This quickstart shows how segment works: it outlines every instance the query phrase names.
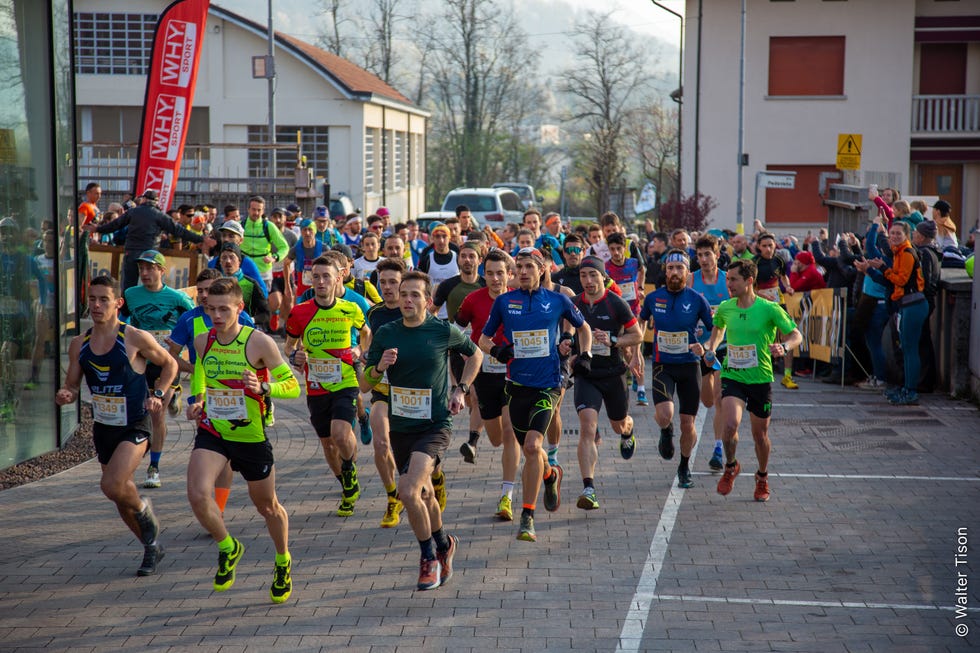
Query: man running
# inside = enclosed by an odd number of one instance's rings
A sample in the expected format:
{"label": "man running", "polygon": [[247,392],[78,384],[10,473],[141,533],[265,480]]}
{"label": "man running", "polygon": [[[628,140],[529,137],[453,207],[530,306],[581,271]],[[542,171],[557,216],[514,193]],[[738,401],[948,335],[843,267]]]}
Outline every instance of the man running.
{"label": "man running", "polygon": [[[513,521],[512,498],[520,461],[520,451],[509,416],[503,409],[505,404],[506,365],[487,355],[473,384],[477,406],[493,448],[503,446],[501,495],[497,503],[496,517],[505,521]],[[471,339],[478,343],[494,302],[502,294],[507,292],[513,261],[504,250],[494,249],[489,252],[484,260],[484,277],[488,285],[467,295],[455,316],[456,323],[462,327],[472,326]],[[466,462],[475,463],[479,434],[471,431],[469,441],[461,444],[460,451]],[[492,338],[495,346],[505,346],[507,343],[500,326]]]}
{"label": "man running", "polygon": [[712,325],[711,308],[704,296],[687,287],[687,279],[690,272],[690,258],[684,250],[672,249],[664,257],[666,285],[646,297],[640,317],[655,328],[651,385],[655,408],[655,419],[661,430],[658,451],[664,460],[671,460],[674,455],[673,431],[674,393],[675,387],[678,398],[681,427],[681,457],[677,472],[678,486],[682,488],[694,487],[688,461],[697,439],[695,420],[699,406],[701,386],[700,358],[705,350],[695,336],[699,323],[710,329]]}
{"label": "man running", "polygon": [[[620,289],[622,298],[626,301],[635,316],[639,315],[643,297],[642,285],[645,273],[641,259],[629,257],[628,243],[624,234],[620,232],[613,232],[606,237],[606,243],[611,258],[605,262],[605,271]],[[642,406],[648,405],[644,380],[645,366],[641,348],[638,343],[629,357],[637,396],[637,405]],[[641,337],[644,330],[640,325]]]}
{"label": "man running", "polygon": [[[141,498],[132,477],[147,450],[151,434],[150,414],[164,412],[163,399],[177,372],[177,364],[150,334],[119,322],[118,314],[123,302],[118,282],[109,276],[97,276],[90,282],[87,294],[89,313],[94,325],[83,334],[71,339],[68,355],[69,365],[64,383],[54,398],[60,407],[77,401],[83,374],[92,396],[93,423],[93,440],[102,471],[100,486],[106,497],[114,502],[123,521],[144,546],[144,557],[136,575],[145,576],[153,575],[165,552],[157,540],[159,525],[149,501]],[[148,391],[145,369],[149,362],[161,368],[151,395]]]}
{"label": "man running", "polygon": [[313,261],[312,282],[315,295],[313,299],[295,306],[287,319],[285,351],[292,365],[305,371],[307,384],[307,404],[310,411],[310,420],[321,442],[325,457],[329,464],[330,446],[337,447],[341,461],[342,498],[337,511],[339,517],[353,516],[355,503],[360,493],[356,465],[356,442],[352,428],[358,394],[358,384],[353,364],[361,355],[352,339],[352,330],[357,331],[362,341],[370,332],[365,323],[365,316],[356,304],[336,297],[342,272],[329,257],[322,256]]}
{"label": "man running", "polygon": [[[757,243],[758,254],[753,260],[757,267],[757,295],[782,306],[781,286],[784,293],[792,295],[794,290],[787,275],[783,259],[776,255],[776,238],[772,233],[764,232],[758,236]],[[784,372],[781,384],[788,389],[799,389],[798,384],[792,379],[792,356],[791,352],[786,352],[784,364]]]}
{"label": "man running", "polygon": [[[726,282],[732,298],[722,303],[716,312],[712,334],[705,348],[704,361],[709,364],[713,363],[716,349],[727,333],[727,352],[721,372],[722,398],[721,408],[724,414],[723,444],[727,463],[717,487],[718,494],[728,495],[741,469],[736,457],[737,431],[744,408],[750,412],[752,434],[759,466],[754,497],[758,501],[766,501],[771,497],[766,473],[771,446],[768,433],[771,416],[771,385],[773,381],[772,358],[782,356],[802,342],[802,336],[793,321],[780,306],[756,296],[754,286],[758,272],[755,262],[737,259],[728,267]],[[777,330],[785,336],[781,343],[776,336]]]}
{"label": "man running", "polygon": [[[140,283],[125,290],[125,308],[129,315],[129,321],[133,326],[150,332],[162,346],[166,346],[166,340],[182,314],[194,308],[193,302],[185,293],[167,286],[163,280],[166,273],[166,258],[156,250],[146,250],[137,260]],[[167,432],[166,411],[151,414],[153,430],[150,451],[150,460],[143,488],[161,488],[159,468]],[[147,383],[152,386],[162,371],[152,362],[146,366]],[[179,392],[179,385],[169,387],[163,400],[165,406],[169,406],[174,395]]]}
{"label": "man running", "polygon": [[[244,306],[241,290],[233,279],[218,279],[210,286],[207,304],[214,327],[194,340],[197,357],[188,400],[187,419],[197,422],[198,428],[187,471],[187,495],[195,516],[216,542],[219,550],[218,569],[214,578],[214,590],[220,592],[230,589],[235,581],[235,570],[244,553],[244,545],[229,534],[214,498],[215,483],[228,463],[246,479],[250,498],[265,522],[276,552],[273,578],[269,596],[274,604],[286,601],[291,593],[291,558],[288,548],[288,515],[276,496],[273,450],[265,432],[266,401],[270,398],[297,398],[301,392],[299,386],[273,339],[255,329],[240,325],[238,317]],[[259,381],[259,373],[271,374],[271,382]]]}
{"label": "man running", "polygon": [[[538,493],[544,480],[544,504],[547,511],[556,511],[560,505],[560,485],[563,471],[560,465],[551,466],[542,445],[560,395],[561,381],[560,353],[567,355],[571,348],[570,339],[558,341],[563,318],[576,329],[580,353],[575,364],[577,371],[587,373],[591,357],[591,330],[578,309],[562,294],[540,288],[541,276],[548,265],[541,251],[531,248],[519,250],[516,259],[518,289],[500,295],[495,300],[479,341],[480,348],[500,362],[508,364],[505,390],[509,412],[517,440],[523,448],[526,460],[522,475],[523,502],[518,540],[535,542],[534,514]],[[506,346],[494,344],[493,338],[502,324]]]}
{"label": "man running", "polygon": [[579,271],[583,293],[574,299],[574,304],[581,312],[592,330],[592,361],[590,371],[575,376],[574,401],[580,423],[580,437],[578,445],[578,459],[584,487],[576,506],[587,511],[599,508],[594,482],[598,453],[596,439],[599,409],[604,405],[613,431],[621,435],[620,450],[624,459],[632,458],[635,448],[633,421],[628,412],[629,396],[625,374],[628,367],[623,354],[642,341],[642,335],[636,318],[627,302],[607,290],[605,266],[599,257],[590,256],[582,260]]}
{"label": "man running", "polygon": [[[365,374],[375,386],[387,374],[390,391],[389,416],[391,432],[390,437],[396,466],[399,471],[398,496],[405,506],[411,526],[421,548],[420,572],[417,586],[419,590],[434,589],[451,580],[454,555],[458,547],[458,538],[444,532],[441,511],[432,486],[431,475],[447,451],[451,436],[452,416],[461,411],[469,383],[473,382],[483,358],[482,352],[457,328],[428,314],[432,293],[431,281],[426,274],[412,270],[403,276],[399,291],[402,319],[385,325],[373,337],[366,362]],[[449,351],[457,351],[468,358],[458,384],[449,391],[447,361]]]}

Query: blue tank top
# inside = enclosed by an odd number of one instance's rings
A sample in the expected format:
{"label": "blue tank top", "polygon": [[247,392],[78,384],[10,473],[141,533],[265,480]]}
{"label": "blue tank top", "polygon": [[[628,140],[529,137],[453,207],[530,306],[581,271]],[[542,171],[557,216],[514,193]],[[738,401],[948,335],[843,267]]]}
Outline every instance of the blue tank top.
{"label": "blue tank top", "polygon": [[703,280],[702,271],[698,270],[693,273],[693,281],[692,286],[694,290],[703,295],[711,307],[717,307],[721,302],[730,298],[726,283],[726,272],[722,270],[718,270],[718,277],[716,283],[709,285]]}
{"label": "blue tank top", "polygon": [[[144,403],[149,394],[145,375],[134,372],[126,351],[125,340],[126,324],[121,323],[113,346],[106,354],[96,354],[90,349],[91,328],[86,331],[80,351],[79,362],[95,403],[93,410],[97,418],[101,412],[104,419],[95,421],[112,426],[127,426],[141,421],[147,413]],[[125,423],[114,424],[110,415],[119,413],[117,403],[119,398],[125,398]]]}

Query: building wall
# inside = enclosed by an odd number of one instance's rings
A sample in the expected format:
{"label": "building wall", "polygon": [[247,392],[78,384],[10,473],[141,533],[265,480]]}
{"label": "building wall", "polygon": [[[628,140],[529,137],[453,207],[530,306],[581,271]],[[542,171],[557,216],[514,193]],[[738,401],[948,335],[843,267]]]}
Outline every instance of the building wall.
{"label": "building wall", "polygon": [[[914,0],[894,0],[884,12],[877,3],[810,0],[777,3],[766,0],[747,1],[744,151],[749,154],[749,165],[742,168],[743,222],[751,228],[756,173],[771,164],[834,165],[838,133],[858,133],[863,135],[862,164],[863,170],[900,173],[903,185],[908,183],[913,57]],[[740,19],[740,2],[707,2],[703,2],[699,178],[699,191],[715,198],[719,205],[712,215],[714,226],[734,227],[736,222],[738,185],[737,180]],[[767,98],[770,36],[845,36],[844,96],[840,98]],[[688,0],[687,9],[683,172],[685,193],[693,193],[697,25],[698,0]],[[765,192],[759,192],[759,217],[766,216]],[[818,188],[797,188],[794,193],[815,194]],[[780,223],[793,223],[793,216],[780,216]]]}

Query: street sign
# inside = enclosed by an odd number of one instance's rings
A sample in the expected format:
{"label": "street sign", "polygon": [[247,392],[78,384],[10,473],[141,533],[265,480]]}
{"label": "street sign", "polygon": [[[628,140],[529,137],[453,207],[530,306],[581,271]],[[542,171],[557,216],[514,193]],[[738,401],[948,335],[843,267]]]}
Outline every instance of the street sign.
{"label": "street sign", "polygon": [[795,175],[785,174],[780,174],[762,173],[761,178],[763,188],[772,189],[795,189]]}
{"label": "street sign", "polygon": [[836,164],[836,169],[847,170],[860,170],[862,143],[862,134],[839,134],[838,138]]}

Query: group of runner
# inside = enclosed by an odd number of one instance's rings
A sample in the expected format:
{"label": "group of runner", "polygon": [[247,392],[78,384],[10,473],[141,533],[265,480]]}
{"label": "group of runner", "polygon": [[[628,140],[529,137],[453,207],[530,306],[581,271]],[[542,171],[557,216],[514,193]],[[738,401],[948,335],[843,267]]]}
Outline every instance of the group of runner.
{"label": "group of runner", "polygon": [[[755,499],[767,501],[768,424],[771,411],[772,360],[798,345],[802,338],[784,309],[755,295],[756,265],[738,260],[725,272],[717,269],[718,241],[707,235],[694,244],[701,268],[692,275],[689,252],[675,248],[663,256],[667,284],[644,297],[643,272],[616,220],[599,249],[570,237],[563,243],[565,266],[553,277],[554,258],[531,242],[510,254],[480,238],[456,242],[440,229],[430,259],[440,278],[409,268],[402,254],[378,259],[371,272],[381,293],[372,307],[352,287],[353,258],[341,248],[300,252],[297,274],[309,288],[287,314],[284,356],[275,340],[250,326],[239,281],[208,269],[197,278],[197,309],[161,292],[162,256],[150,250],[138,259],[143,291],[125,293],[132,325],[118,320],[123,301],[117,282],[107,276],[92,279],[88,298],[93,327],[72,342],[66,382],[56,397],[59,404],[76,401],[83,376],[93,396],[94,436],[103,472],[102,489],[145,548],[139,575],[153,574],[163,553],[151,504],[140,496],[132,477],[152,438],[151,471],[159,474],[158,428],[179,370],[191,372],[186,414],[198,427],[187,473],[187,494],[194,513],[220,550],[214,590],[230,589],[245,546],[228,532],[222,516],[234,470],[246,480],[252,502],[263,517],[277,553],[269,597],[278,604],[292,593],[287,513],[276,497],[274,455],[265,431],[272,421],[271,401],[298,397],[304,380],[310,419],[331,472],[341,484],[338,516],[351,516],[361,495],[353,421],[362,418],[361,443],[373,447],[375,465],[388,498],[381,527],[397,527],[404,511],[421,549],[418,590],[433,589],[449,581],[459,541],[442,523],[447,491],[443,465],[451,440],[452,416],[470,406],[470,437],[458,448],[465,462],[475,463],[482,429],[493,447],[502,447],[500,494],[493,500],[496,519],[513,520],[516,477],[522,471],[518,540],[536,542],[535,515],[539,493],[546,511],[559,510],[564,469],[557,460],[561,431],[559,408],[569,386],[580,422],[577,457],[584,488],[575,505],[586,511],[600,508],[595,479],[599,444],[598,415],[603,404],[623,458],[632,459],[637,446],[626,374],[642,379],[643,328],[654,329],[650,386],[660,432],[659,454],[668,461],[674,457],[673,406],[677,394],[681,432],[677,485],[693,486],[689,460],[697,437],[694,422],[700,403],[715,407],[716,446],[709,467],[723,472],[717,490],[727,496],[741,468],[736,455],[738,422],[747,407],[758,460]],[[172,319],[165,336],[157,326]],[[560,281],[577,281],[575,291]]]}

